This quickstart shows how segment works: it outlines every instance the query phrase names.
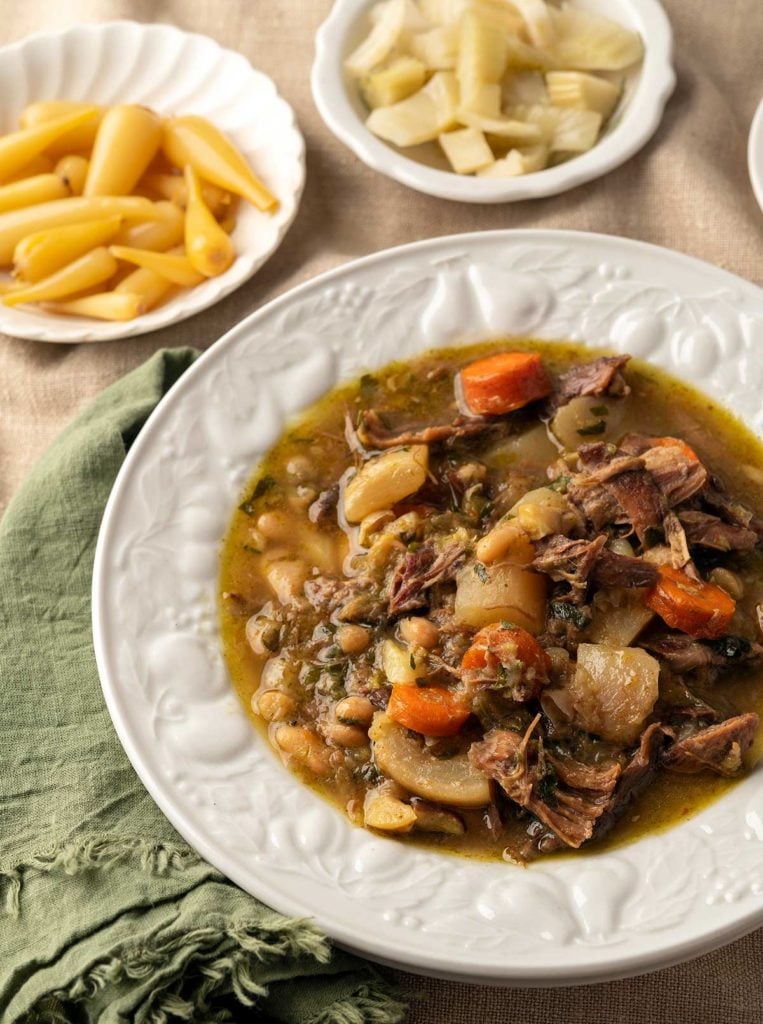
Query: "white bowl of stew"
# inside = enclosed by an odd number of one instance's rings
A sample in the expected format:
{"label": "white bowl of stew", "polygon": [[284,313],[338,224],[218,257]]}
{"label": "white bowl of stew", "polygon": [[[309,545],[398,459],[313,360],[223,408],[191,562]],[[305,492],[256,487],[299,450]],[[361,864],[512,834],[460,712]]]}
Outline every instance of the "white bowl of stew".
{"label": "white bowl of stew", "polygon": [[[518,803],[495,774],[495,729],[526,740],[530,771],[537,774],[542,729],[547,780],[533,780],[534,796],[561,808],[610,800],[652,725],[667,728],[643,748],[667,779],[669,759],[697,756],[684,741],[755,711],[757,679],[725,668],[728,693],[696,684],[698,668],[678,670],[647,632],[662,621],[692,655],[736,661],[755,654],[756,554],[698,553],[696,539],[686,538],[702,587],[715,587],[720,609],[693,610],[692,635],[664,620],[665,605],[643,602],[653,617],[642,635],[610,646],[641,650],[641,667],[656,661],[665,682],[690,678],[696,701],[677,692],[650,692],[616,739],[589,718],[591,745],[571,751],[550,734],[545,697],[559,688],[560,655],[545,636],[550,602],[570,596],[564,581],[546,573],[543,623],[533,621],[532,595],[512,606],[511,619],[466,623],[466,649],[457,653],[431,643],[425,617],[444,635],[434,600],[390,614],[388,591],[360,588],[388,606],[378,637],[394,640],[404,651],[379,660],[386,675],[416,673],[401,685],[461,692],[461,680],[434,676],[420,647],[457,669],[479,669],[479,631],[493,624],[516,653],[521,625],[545,651],[532,679],[523,668],[500,682],[521,688],[517,721],[484,722],[472,708],[452,736],[431,736],[431,726],[385,705],[374,707],[371,741],[387,747],[364,779],[374,789],[392,758],[394,813],[440,810],[452,830],[425,834],[414,827],[396,838],[352,823],[341,806],[317,792],[330,773],[308,785],[288,769],[232,689],[218,635],[221,621],[236,684],[247,703],[268,660],[278,656],[281,632],[261,635],[261,656],[251,650],[245,625],[267,600],[283,603],[302,568],[288,567],[295,532],[308,530],[319,466],[328,486],[351,465],[328,406],[322,408],[336,456],[329,467],[323,432],[300,433],[306,409],[338,385],[353,411],[388,408],[382,421],[350,418],[366,439],[357,461],[369,465],[378,453],[409,455],[425,444],[436,481],[449,448],[433,438],[386,436],[400,427],[453,425],[453,375],[487,353],[462,347],[488,341],[503,351],[536,351],[551,379],[552,401],[571,354],[551,341],[587,342],[589,362],[604,348],[630,354],[704,391],[702,402],[635,362],[620,367],[633,393],[588,396],[587,418],[572,427],[589,452],[631,461],[613,476],[659,474],[660,450],[683,461],[682,479],[703,485],[671,506],[685,533],[719,522],[755,533],[757,520],[740,525],[706,504],[709,486],[753,509],[759,501],[759,364],[751,358],[754,333],[763,318],[759,291],[728,274],[674,253],[619,239],[562,232],[495,232],[424,242],[367,258],[308,283],[246,320],[197,364],[157,410],[128,457],[107,509],[98,548],[94,585],[94,632],[105,696],[123,743],[154,798],[188,840],[228,876],[286,914],[311,914],[336,941],[377,960],[443,976],[503,984],[572,984],[639,973],[706,951],[760,924],[760,770],[753,768],[730,788],[722,776],[673,775],[693,813],[682,818],[667,791],[640,815],[635,802],[602,844],[532,856],[526,869],[513,830],[538,847],[539,825],[564,841],[575,837],[544,811]],[[365,657],[351,630],[341,653],[330,650],[342,624],[372,631],[372,618],[337,620],[325,638],[306,603],[304,624],[314,643],[323,693],[312,713],[297,691],[285,693],[300,706],[269,726],[312,730],[319,776],[327,759],[339,785],[347,752],[360,759],[366,704],[337,713],[338,702],[363,694],[344,687],[348,663]],[[446,763],[465,753],[447,746],[454,736],[491,793],[503,786],[495,829],[506,828],[505,840],[447,855],[448,845],[475,832],[484,810],[479,790],[468,808],[421,797],[399,773],[400,751]],[[618,578],[666,564],[643,553],[667,548],[664,518],[621,537],[625,523],[602,525],[606,538],[594,559],[597,574],[614,565]],[[437,497],[419,489],[376,532],[408,514],[402,558],[427,561],[442,538],[416,535]],[[219,581],[220,545],[234,515],[266,537],[268,559],[286,571],[262,583],[260,537],[231,533],[240,576]],[[482,494],[470,492],[468,514],[488,517],[455,571],[482,585],[473,559],[509,494]],[[338,527],[300,545],[313,591],[322,590]],[[417,359],[431,349],[442,366],[414,389],[422,404],[404,410],[405,364],[386,372],[389,361]],[[568,498],[590,466],[547,477],[549,448],[533,455],[556,497]],[[722,767],[733,775],[749,757],[749,718],[721,752]],[[277,523],[260,522],[268,496],[294,500],[292,528],[278,537]],[[469,461],[485,464],[490,484],[500,470],[475,433]],[[476,478],[466,489],[453,485],[458,509],[437,509],[440,530],[449,530]],[[539,518],[514,507],[539,480],[530,479],[506,511],[525,529]],[[351,520],[373,516],[345,476]],[[597,678],[596,654],[579,646],[568,658]],[[575,607],[598,618],[602,579]],[[584,632],[591,627],[564,611],[551,617]],[[286,429],[295,451],[268,454]],[[550,535],[534,540],[534,557],[548,555]],[[516,427],[533,412],[529,405],[507,416]],[[594,774],[572,776],[571,753]],[[597,545],[589,527],[567,540]],[[734,581],[715,569],[735,573],[745,592],[733,598]],[[385,418],[397,403],[411,423]],[[614,439],[607,431],[632,399]],[[489,443],[519,443],[524,429]],[[604,638],[585,633],[581,642],[595,648]],[[641,591],[654,591],[654,579],[638,577]],[[265,689],[280,691],[275,667]],[[489,576],[492,565],[483,545],[480,561]],[[297,647],[285,644],[291,661],[303,660]],[[633,436],[676,440],[644,445]],[[474,413],[474,387],[462,394]],[[573,703],[592,709],[579,691]],[[721,409],[732,403],[739,423]],[[412,634],[402,619],[420,620]]]}

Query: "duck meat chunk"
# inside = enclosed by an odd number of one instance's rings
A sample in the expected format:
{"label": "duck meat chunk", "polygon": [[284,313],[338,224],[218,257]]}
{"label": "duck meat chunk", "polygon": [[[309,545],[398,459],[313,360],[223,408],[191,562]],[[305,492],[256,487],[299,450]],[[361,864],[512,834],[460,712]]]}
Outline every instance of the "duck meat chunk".
{"label": "duck meat chunk", "polygon": [[[578,848],[593,835],[596,823],[605,810],[621,772],[620,765],[591,766],[575,763],[571,759],[551,756],[545,752],[542,738],[532,738],[540,718],[538,714],[524,734],[506,729],[494,729],[487,733],[482,741],[472,744],[469,753],[470,763],[496,782],[510,799],[530,812],[567,847]],[[550,848],[547,841],[543,850]]]}
{"label": "duck meat chunk", "polygon": [[552,415],[559,408],[577,397],[609,395],[615,397],[623,396],[630,393],[630,389],[620,372],[630,359],[629,354],[611,357],[602,357],[589,363],[574,367],[562,374],[558,379],[555,391],[546,404],[545,415]]}
{"label": "duck meat chunk", "polygon": [[585,590],[591,573],[607,539],[606,535],[602,534],[592,540],[572,540],[562,535],[555,535],[542,542],[540,553],[533,559],[531,566],[534,570],[544,573],[556,581],[570,583],[575,590]]}
{"label": "duck meat chunk", "polygon": [[383,617],[384,607],[379,598],[377,585],[371,577],[360,576],[349,579],[343,579],[328,575],[321,575],[307,580],[304,585],[304,595],[315,610],[328,619],[335,612],[339,621],[376,623]]}
{"label": "duck meat chunk", "polygon": [[695,774],[707,769],[727,777],[733,777],[742,770],[744,755],[753,742],[758,726],[758,715],[754,713],[744,713],[699,730],[693,734],[672,744],[662,755],[662,764],[667,768],[678,773]]}
{"label": "duck meat chunk", "polygon": [[390,584],[389,599],[389,615],[394,616],[426,606],[428,602],[427,590],[436,584],[452,579],[462,564],[466,553],[465,548],[459,544],[449,544],[438,553],[431,542],[427,542],[415,551],[408,551],[396,569]]}
{"label": "duck meat chunk", "polygon": [[621,450],[641,457],[645,467],[652,476],[670,507],[683,503],[698,493],[708,483],[708,471],[686,445],[681,442],[664,444],[664,439],[629,433],[620,443]]}
{"label": "duck meat chunk", "polygon": [[590,523],[594,530],[598,531],[611,524],[615,523],[622,514],[622,510],[614,496],[605,489],[603,485],[592,483],[586,474],[578,474],[570,479],[567,486],[567,498],[579,509],[586,520]]}
{"label": "duck meat chunk", "polygon": [[691,555],[689,550],[687,537],[682,523],[678,516],[672,510],[665,515],[663,522],[663,532],[671,553],[671,562],[674,568],[682,569],[691,563]]}
{"label": "duck meat chunk", "polygon": [[753,530],[759,539],[763,537],[763,520],[756,516],[753,511],[742,503],[730,497],[717,485],[719,481],[713,481],[712,485],[706,487],[701,496],[704,503],[716,512],[727,522],[735,525]]}
{"label": "duck meat chunk", "polygon": [[457,416],[451,423],[435,425],[413,425],[402,429],[394,430],[387,427],[381,415],[372,408],[362,413],[357,435],[366,448],[383,449],[416,444],[432,444],[472,437],[489,432],[496,432],[505,428],[502,422],[480,417]]}
{"label": "duck meat chunk", "polygon": [[685,634],[664,632],[650,635],[639,644],[664,659],[676,672],[685,673],[709,667],[725,667],[732,663],[754,659],[763,655],[763,645],[750,641],[743,637],[731,635],[712,641],[698,641]]}
{"label": "duck meat chunk", "polygon": [[672,731],[659,722],[648,725],[641,735],[638,748],[630,757],[622,771],[606,811],[600,818],[595,830],[596,838],[601,838],[622,816],[631,804],[649,785],[659,767],[659,760],[666,743],[673,735]]}
{"label": "duck meat chunk", "polygon": [[659,577],[659,571],[657,566],[641,558],[621,555],[604,547],[600,552],[593,569],[591,580],[596,587],[619,587],[632,588],[651,587],[656,583]]}
{"label": "duck meat chunk", "polygon": [[585,470],[589,471],[589,480],[595,484],[601,484],[612,496],[621,510],[615,522],[625,522],[631,526],[642,542],[648,530],[660,526],[667,511],[664,498],[650,474],[646,471],[642,460],[629,454],[622,455],[612,446],[600,442],[595,444],[583,445],[578,450],[579,459]]}
{"label": "duck meat chunk", "polygon": [[755,548],[759,539],[758,534],[750,528],[732,523],[727,523],[717,516],[697,510],[685,510],[677,514],[685,533],[688,544],[704,547],[726,552],[734,551],[749,552]]}

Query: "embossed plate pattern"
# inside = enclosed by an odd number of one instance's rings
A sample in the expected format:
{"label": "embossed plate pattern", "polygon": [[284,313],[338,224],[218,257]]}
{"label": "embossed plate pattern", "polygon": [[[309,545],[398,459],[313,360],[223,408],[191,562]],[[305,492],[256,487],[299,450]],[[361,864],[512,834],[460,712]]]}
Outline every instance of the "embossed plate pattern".
{"label": "embossed plate pattern", "polygon": [[548,985],[608,979],[666,965],[718,946],[763,922],[763,771],[757,770],[716,804],[680,827],[605,854],[584,854],[523,869],[498,863],[475,862],[397,844],[356,828],[287,772],[245,718],[227,678],[218,640],[216,593],[220,541],[241,488],[288,418],[341,380],[432,346],[507,333],[583,340],[645,357],[723,400],[760,433],[763,429],[763,296],[753,285],[684,256],[633,241],[571,232],[498,231],[428,241],[376,254],[309,282],[251,315],[202,357],[156,409],[130,452],[109,500],[97,549],[93,590],[95,648],[107,703],[127,754],[158,805],[193,846],[235,882],[287,914],[312,915],[339,943],[382,961],[438,975],[496,983]]}

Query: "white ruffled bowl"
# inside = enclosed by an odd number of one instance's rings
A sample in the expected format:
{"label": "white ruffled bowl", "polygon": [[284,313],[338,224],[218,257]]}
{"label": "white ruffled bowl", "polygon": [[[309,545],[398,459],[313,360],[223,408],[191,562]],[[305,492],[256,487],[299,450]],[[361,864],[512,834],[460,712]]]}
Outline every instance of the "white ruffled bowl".
{"label": "white ruffled bowl", "polygon": [[345,75],[342,63],[369,28],[367,14],[371,0],[338,0],[316,36],[316,54],[311,80],[313,95],[319,111],[330,130],[370,167],[415,190],[445,199],[476,203],[500,203],[555,195],[594,179],[618,167],[638,151],[655,133],[676,81],[672,65],[672,31],[664,10],[658,0],[574,0],[574,5],[607,16],[638,32],[644,41],[645,55],[641,67],[627,75],[623,97],[602,137],[591,150],[557,166],[515,178],[495,179],[461,175],[421,163],[372,134],[364,124],[367,112],[356,86]]}
{"label": "white ruffled bowl", "polygon": [[263,213],[242,201],[232,238],[238,256],[228,271],[170,299],[167,303],[131,321],[114,323],[47,313],[34,307],[12,308],[0,305],[0,330],[15,337],[63,343],[103,341],[146,333],[183,320],[219,301],[253,275],[278,246],[296,214],[305,178],[304,143],[290,106],[279,96],[271,79],[253,68],[242,55],[225,49],[206,36],[184,32],[168,25],[118,21],[76,26],[65,30],[35,35],[0,49],[0,94],[3,98],[0,134],[15,129],[21,110],[33,100],[59,98],[105,104],[141,103],[163,114],[193,113],[206,117],[231,138],[280,201],[276,213]]}

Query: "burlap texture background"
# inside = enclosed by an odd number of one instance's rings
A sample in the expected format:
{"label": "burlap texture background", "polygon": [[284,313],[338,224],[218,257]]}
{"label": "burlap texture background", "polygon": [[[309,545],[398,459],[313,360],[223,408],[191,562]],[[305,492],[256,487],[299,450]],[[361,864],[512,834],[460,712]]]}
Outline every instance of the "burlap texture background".
{"label": "burlap texture background", "polygon": [[[763,90],[763,64],[760,59],[763,8],[759,0],[664,0],[675,31],[678,85],[656,137],[638,156],[606,177],[559,197],[504,206],[462,206],[417,194],[370,171],[332,137],[317,114],[308,88],[315,30],[331,7],[327,0],[123,0],[0,0],[0,44],[33,32],[88,21],[122,18],[166,22],[206,34],[243,53],[272,78],[295,110],[307,144],[307,184],[299,216],[279,251],[255,278],[217,306],[184,323],[144,337],[101,345],[57,346],[0,337],[0,511],[41,451],[94,395],[160,347],[184,344],[205,348],[247,313],[295,284],[359,255],[429,236],[500,227],[561,227],[622,235],[668,246],[714,263],[759,283],[763,277],[763,223],[746,174],[746,141],[750,122]],[[410,1024],[477,1024],[510,1021],[520,1024],[756,1024],[763,1019],[763,931],[692,963],[637,979],[579,989],[502,991],[399,975],[403,988],[424,998],[414,1000]]]}

